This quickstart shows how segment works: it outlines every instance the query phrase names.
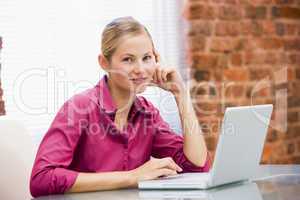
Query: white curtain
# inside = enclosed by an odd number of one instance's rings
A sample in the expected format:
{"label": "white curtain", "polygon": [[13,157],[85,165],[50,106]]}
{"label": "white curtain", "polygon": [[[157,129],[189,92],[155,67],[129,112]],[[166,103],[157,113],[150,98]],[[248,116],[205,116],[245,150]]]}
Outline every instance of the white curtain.
{"label": "white curtain", "polygon": [[[95,0],[68,0],[64,1],[58,0],[29,0],[25,1],[19,0],[0,0],[0,34],[3,38],[3,47],[1,55],[2,71],[2,84],[6,106],[7,115],[23,122],[29,130],[31,135],[43,135],[46,131],[60,106],[72,95],[95,85],[103,73],[97,63],[97,56],[100,50],[100,36],[104,26],[114,18],[122,16],[132,16],[147,26],[153,37],[154,41],[166,64],[184,68],[184,59],[181,26],[181,0],[111,0],[107,1]],[[145,96],[155,96],[154,104],[160,107],[156,89],[145,91]]]}

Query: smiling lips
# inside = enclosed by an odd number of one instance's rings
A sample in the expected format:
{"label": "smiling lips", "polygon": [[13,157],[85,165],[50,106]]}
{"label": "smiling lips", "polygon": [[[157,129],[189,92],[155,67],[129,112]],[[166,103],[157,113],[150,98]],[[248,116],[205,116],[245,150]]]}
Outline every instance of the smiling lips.
{"label": "smiling lips", "polygon": [[135,78],[129,79],[135,84],[139,84],[143,83],[148,79],[146,77],[143,77],[139,78]]}

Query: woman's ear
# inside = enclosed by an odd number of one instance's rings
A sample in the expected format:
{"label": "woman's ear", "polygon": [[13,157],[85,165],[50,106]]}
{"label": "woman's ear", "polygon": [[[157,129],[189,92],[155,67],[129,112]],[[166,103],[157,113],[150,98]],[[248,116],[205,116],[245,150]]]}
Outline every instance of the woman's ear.
{"label": "woman's ear", "polygon": [[98,57],[98,62],[101,67],[104,71],[107,71],[109,66],[109,63],[107,59],[101,54],[99,54]]}

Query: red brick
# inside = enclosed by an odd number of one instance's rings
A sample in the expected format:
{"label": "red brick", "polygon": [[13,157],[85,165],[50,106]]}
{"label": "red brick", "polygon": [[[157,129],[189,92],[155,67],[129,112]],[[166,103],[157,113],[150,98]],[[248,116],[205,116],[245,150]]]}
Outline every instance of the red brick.
{"label": "red brick", "polygon": [[275,0],[275,4],[293,4],[294,2],[294,0]]}
{"label": "red brick", "polygon": [[262,30],[264,34],[268,34],[268,35],[272,34],[271,35],[276,33],[276,27],[274,21],[269,20],[265,20],[261,22]]}
{"label": "red brick", "polygon": [[265,53],[248,52],[247,52],[245,52],[244,55],[244,62],[246,65],[259,64],[264,64],[266,59]]}
{"label": "red brick", "polygon": [[291,64],[300,66],[300,53],[291,53],[288,57],[288,64]]}
{"label": "red brick", "polygon": [[288,68],[287,71],[287,81],[293,81],[296,77],[297,79],[297,70],[296,70],[293,68]]}
{"label": "red brick", "polygon": [[247,6],[245,9],[245,16],[246,18],[255,19],[265,19],[267,14],[267,8],[263,6],[257,6],[259,7],[251,6]]}
{"label": "red brick", "polygon": [[206,41],[204,37],[195,36],[191,36],[187,39],[189,39],[189,50],[194,52],[195,51],[204,51],[205,49]]}
{"label": "red brick", "polygon": [[258,45],[258,47],[262,48],[263,49],[269,50],[270,49],[278,49],[282,47],[282,40],[278,38],[275,38],[268,37],[264,38],[260,38],[256,40]]}
{"label": "red brick", "polygon": [[241,32],[244,35],[250,35],[259,36],[263,34],[263,29],[264,31],[262,24],[257,21],[243,21],[241,25],[242,25]]}
{"label": "red brick", "polygon": [[240,53],[235,53],[231,54],[231,65],[234,66],[241,66],[242,64],[242,54]]}
{"label": "red brick", "polygon": [[271,1],[273,0],[240,0],[238,1],[242,4],[249,5],[268,5],[273,2]]}
{"label": "red brick", "polygon": [[[263,58],[264,58],[263,62],[266,64],[274,65],[279,64],[281,64],[284,60],[284,58],[278,53],[270,52],[266,52],[268,53],[264,53],[262,57]],[[268,48],[271,49],[273,48]]]}
{"label": "red brick", "polygon": [[237,99],[244,98],[245,96],[245,87],[244,85],[240,85],[234,84],[235,85],[231,85],[225,89],[225,98],[233,98]]}
{"label": "red brick", "polygon": [[282,6],[284,7],[273,7],[272,10],[272,17],[276,18],[280,18],[295,19],[300,19],[300,8],[292,7]]}
{"label": "red brick", "polygon": [[273,153],[277,156],[275,157],[281,157],[286,156],[287,152],[286,144],[285,146],[283,142],[283,145],[282,142],[280,143],[278,144],[280,145],[272,145],[274,150],[275,150],[275,153]]}
{"label": "red brick", "polygon": [[296,112],[288,112],[288,121],[291,122],[298,122],[300,120],[299,117],[299,113],[295,111]]}
{"label": "red brick", "polygon": [[243,49],[245,53],[251,53],[255,52],[256,54],[257,47],[255,42],[253,42],[253,38],[249,37],[245,38],[243,40]]}
{"label": "red brick", "polygon": [[276,26],[276,34],[280,36],[288,35],[290,36],[295,35],[297,34],[298,24],[282,22],[277,22],[275,28]]}
{"label": "red brick", "polygon": [[300,131],[300,125],[292,126],[290,122],[288,125],[288,129],[285,135],[286,140],[287,139],[291,139],[295,138],[299,135]]}
{"label": "red brick", "polygon": [[223,81],[223,71],[219,69],[220,70],[215,70],[213,75],[213,79],[211,80],[215,80],[217,82]]}
{"label": "red brick", "polygon": [[296,75],[296,79],[300,80],[300,69],[296,69],[295,72],[296,70],[295,77]]}
{"label": "red brick", "polygon": [[[202,81],[209,81],[210,79],[210,71],[208,70],[195,70],[195,72],[193,74],[195,80],[199,82]],[[199,90],[201,91],[197,91],[197,94],[204,94],[205,91],[203,90]]]}
{"label": "red brick", "polygon": [[216,36],[236,36],[240,34],[240,28],[241,26],[239,22],[230,22],[225,21],[221,22],[218,22],[216,25],[215,32],[216,30]]}
{"label": "red brick", "polygon": [[295,50],[300,51],[300,39],[288,39],[284,41],[284,49],[287,50]]}
{"label": "red brick", "polygon": [[296,148],[294,143],[287,143],[287,154],[293,155],[295,152]]}
{"label": "red brick", "polygon": [[292,159],[292,163],[290,164],[300,164],[300,156],[294,156]]}
{"label": "red brick", "polygon": [[276,27],[275,25],[276,29],[276,34],[280,36],[286,35],[285,34],[285,24],[283,23],[276,23]]}
{"label": "red brick", "polygon": [[268,160],[268,159],[273,151],[272,146],[270,144],[266,143],[264,146],[262,158],[262,160]]}
{"label": "red brick", "polygon": [[277,140],[278,140],[278,132],[274,130],[272,130],[272,131],[268,133],[267,137],[267,141],[269,142],[273,142]]}
{"label": "red brick", "polygon": [[238,2],[238,0],[212,0],[213,3],[230,4],[237,4]]}
{"label": "red brick", "polygon": [[248,71],[247,69],[237,68],[232,69],[232,68],[230,69],[225,69],[224,72],[224,76],[225,80],[232,81],[247,81],[248,79]]}
{"label": "red brick", "polygon": [[217,55],[209,54],[195,54],[192,56],[193,62],[193,68],[201,69],[206,68],[213,68],[217,67],[218,63],[218,57]]}
{"label": "red brick", "polygon": [[288,99],[288,107],[291,108],[295,108],[300,107],[300,97],[294,96],[289,96]]}
{"label": "red brick", "polygon": [[210,36],[212,32],[212,26],[211,22],[199,20],[192,20],[190,23],[190,25],[188,35],[190,36],[201,35],[206,36]]}
{"label": "red brick", "polygon": [[[295,102],[294,100],[291,100],[290,99],[291,103],[295,104],[297,101],[297,97],[298,99],[298,103],[299,101],[298,105],[300,106],[300,92],[299,94],[300,88],[300,81],[289,81],[288,84],[289,84],[288,87],[288,92],[290,96],[289,98],[295,98]],[[297,103],[296,105],[293,106],[296,107],[297,107]]]}
{"label": "red brick", "polygon": [[242,49],[242,45],[243,45],[242,41],[238,39],[219,38],[215,38],[211,40],[211,43],[210,50],[214,52],[221,52],[226,53],[234,51],[238,51]]}
{"label": "red brick", "polygon": [[220,54],[218,58],[219,58],[218,61],[218,68],[223,69],[223,68],[227,68],[229,65],[229,58],[227,54]]}
{"label": "red brick", "polygon": [[259,52],[261,53],[255,52],[245,52],[244,55],[244,64],[247,65],[265,65],[263,64],[272,65],[280,65],[280,66],[285,63],[285,60],[286,58],[284,54],[283,55],[279,53],[271,52]]}
{"label": "red brick", "polygon": [[297,24],[286,24],[286,35],[295,35],[297,31],[297,27],[298,29]]}
{"label": "red brick", "polygon": [[[197,113],[201,115],[211,116],[215,115],[215,114],[220,112],[221,108],[220,110],[221,107],[219,102],[210,101],[208,102],[198,102],[197,107],[194,109],[197,109]],[[212,133],[215,130],[211,130]]]}
{"label": "red brick", "polygon": [[266,79],[270,78],[271,74],[271,71],[268,69],[261,68],[253,69],[253,68],[249,70],[250,78],[250,80],[254,80],[254,81]]}
{"label": "red brick", "polygon": [[188,3],[186,6],[186,8],[184,14],[185,17],[190,20],[197,19],[215,19],[215,8],[211,6],[205,5],[207,4],[192,3]]}
{"label": "red brick", "polygon": [[240,6],[220,6],[218,12],[218,18],[224,20],[237,20],[241,19],[242,15],[242,11]]}
{"label": "red brick", "polygon": [[[193,90],[199,100],[195,106],[205,111],[215,111],[220,112],[215,114],[207,113],[196,113],[200,122],[210,126],[214,120],[222,119],[224,108],[228,106],[249,105],[252,100],[252,104],[276,103],[274,94],[279,90],[288,89],[288,115],[283,115],[280,104],[276,107],[272,116],[276,123],[280,123],[283,117],[287,118],[289,127],[294,127],[285,131],[269,131],[262,161],[269,164],[300,162],[300,138],[298,134],[300,125],[300,44],[298,34],[300,37],[300,27],[298,13],[299,6],[295,3],[291,6],[291,0],[245,0],[229,1],[214,0],[207,2],[200,0],[187,0],[195,4],[200,4],[204,7],[211,6],[214,11],[214,17],[209,19],[190,20],[188,37],[192,36],[205,37],[205,49],[189,52],[192,68],[191,77],[200,83],[208,82],[216,84],[216,88],[204,87]],[[280,78],[273,73],[281,69],[288,66],[286,82],[277,82]],[[271,84],[267,87],[261,88],[252,95],[252,91],[256,83],[267,78]],[[222,90],[220,86],[224,81],[233,84],[225,89],[225,101],[220,98]],[[216,138],[213,134],[217,132],[218,127],[214,130],[206,130],[212,140]],[[215,146],[210,145],[210,152],[214,154]],[[287,13],[293,11],[295,13]]]}
{"label": "red brick", "polygon": [[251,64],[260,64],[264,63],[261,58],[259,54],[258,53],[250,52],[246,52],[244,55],[244,60],[246,65]]}

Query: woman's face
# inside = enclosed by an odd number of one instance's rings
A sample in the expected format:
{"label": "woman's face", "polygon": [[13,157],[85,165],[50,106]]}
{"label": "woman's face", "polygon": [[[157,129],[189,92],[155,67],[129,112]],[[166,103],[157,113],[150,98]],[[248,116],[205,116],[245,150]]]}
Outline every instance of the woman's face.
{"label": "woman's face", "polygon": [[141,34],[133,36],[128,35],[123,37],[116,50],[112,56],[109,68],[109,73],[110,79],[113,83],[113,85],[119,89],[124,90],[131,92],[135,94],[143,92],[146,88],[147,85],[151,82],[154,71],[155,63],[155,57],[151,40],[146,33],[141,33]]}

